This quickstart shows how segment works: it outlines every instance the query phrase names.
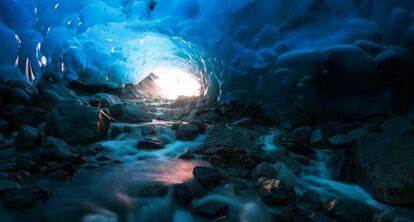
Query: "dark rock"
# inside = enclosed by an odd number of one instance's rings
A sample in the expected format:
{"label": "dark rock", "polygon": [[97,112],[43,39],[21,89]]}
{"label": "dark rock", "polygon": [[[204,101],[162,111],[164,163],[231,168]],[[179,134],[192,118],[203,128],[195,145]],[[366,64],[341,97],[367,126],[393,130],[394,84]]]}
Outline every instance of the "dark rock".
{"label": "dark rock", "polygon": [[337,199],[329,202],[327,211],[328,216],[343,222],[355,222],[368,221],[372,221],[375,212],[371,207],[362,202],[354,200],[346,199]]}
{"label": "dark rock", "polygon": [[207,146],[217,146],[215,147],[222,146],[233,147],[238,149],[249,150],[258,150],[260,146],[256,143],[256,139],[251,131],[245,128],[232,127],[228,127],[221,125],[216,125],[207,130],[206,137],[203,144]]}
{"label": "dark rock", "polygon": [[310,139],[310,143],[312,147],[319,147],[323,145],[324,138],[323,137],[323,133],[321,129],[320,128],[316,128],[312,133]]}
{"label": "dark rock", "polygon": [[274,167],[271,165],[265,162],[258,165],[252,170],[251,175],[253,178],[257,179],[262,177],[264,178],[271,179],[276,178],[277,174],[277,173]]}
{"label": "dark rock", "polygon": [[141,106],[134,104],[116,104],[111,107],[110,110],[111,115],[117,120],[121,122],[151,122],[152,118],[151,117]]}
{"label": "dark rock", "polygon": [[209,122],[213,122],[217,120],[220,116],[215,112],[214,111],[211,111],[201,114],[199,118],[204,121]]}
{"label": "dark rock", "polygon": [[94,95],[98,100],[99,102],[99,107],[108,108],[109,108],[114,105],[123,103],[119,100],[121,99],[116,96],[111,94],[105,93],[98,93]]}
{"label": "dark rock", "polygon": [[229,210],[229,205],[223,202],[215,200],[210,200],[206,202],[194,207],[194,210],[197,215],[210,219],[216,219],[221,217],[226,216]]}
{"label": "dark rock", "polygon": [[222,174],[216,169],[206,167],[198,166],[193,169],[193,174],[195,178],[198,182],[201,185],[206,188],[211,188],[220,185],[223,178]]}
{"label": "dark rock", "polygon": [[46,118],[46,112],[40,109],[32,107],[22,106],[17,106],[12,109],[12,117],[13,127],[16,128],[19,126],[24,125],[28,125],[36,127],[37,126],[41,123],[45,122]]}
{"label": "dark rock", "polygon": [[381,126],[381,129],[385,132],[394,133],[398,132],[402,132],[414,129],[414,128],[411,122],[407,118],[401,117],[397,117],[386,120]]}
{"label": "dark rock", "polygon": [[0,179],[0,197],[2,192],[3,193],[5,191],[13,189],[19,189],[20,187],[20,185],[19,184],[15,182],[10,180]]}
{"label": "dark rock", "polygon": [[[142,187],[138,188],[137,192],[136,190],[136,195],[139,196],[144,197],[148,197],[163,196],[167,195],[168,191],[168,186],[164,185],[166,184],[158,183],[155,182],[153,183],[146,184]],[[135,192],[134,193],[135,195]]]}
{"label": "dark rock", "polygon": [[280,126],[287,129],[292,129],[309,124],[311,121],[310,119],[305,113],[298,109],[291,107],[286,107],[282,108],[278,108],[275,112]]}
{"label": "dark rock", "polygon": [[309,210],[318,210],[322,209],[323,205],[322,200],[320,195],[317,191],[313,190],[308,190],[310,191],[306,191],[298,200],[298,202],[297,204],[302,207]]}
{"label": "dark rock", "polygon": [[16,138],[15,139],[14,144],[18,150],[33,150],[40,142],[40,136],[38,133],[37,129],[30,126],[24,125],[20,127],[20,128]]}
{"label": "dark rock", "polygon": [[40,166],[34,161],[30,159],[22,158],[17,158],[15,167],[17,170],[22,170],[30,172],[39,172],[40,170]]}
{"label": "dark rock", "polygon": [[379,222],[401,222],[405,221],[406,222],[410,222],[414,221],[414,211],[410,209],[402,208],[389,208],[381,213],[381,214],[377,216],[376,221]]}
{"label": "dark rock", "polygon": [[70,147],[65,141],[52,137],[44,137],[42,140],[41,147],[39,153],[39,155],[42,160],[65,161],[71,160],[76,157],[75,156],[72,152]]}
{"label": "dark rock", "polygon": [[30,105],[32,104],[32,100],[30,96],[24,90],[20,88],[12,88],[10,92],[10,103],[16,105]]}
{"label": "dark rock", "polygon": [[47,175],[47,179],[54,181],[62,182],[63,181],[67,181],[69,177],[69,174],[66,172],[62,170],[56,170],[58,171],[51,172],[51,173]]}
{"label": "dark rock", "polygon": [[193,124],[181,124],[178,128],[175,135],[176,135],[176,138],[180,140],[192,140],[197,137],[197,136],[199,133],[199,129],[197,125]]}
{"label": "dark rock", "polygon": [[52,136],[60,138],[69,143],[76,144],[81,144],[92,143],[106,137],[107,131],[109,128],[109,117],[99,109],[80,105],[65,105],[55,108],[48,116],[46,126],[46,134]]}
{"label": "dark rock", "polygon": [[252,124],[252,120],[248,117],[246,117],[235,121],[231,123],[230,122],[230,126],[241,127],[250,127]]}
{"label": "dark rock", "polygon": [[41,107],[45,109],[51,109],[55,106],[66,104],[81,104],[81,100],[79,98],[73,91],[63,86],[46,82],[45,81],[38,84],[37,84],[39,88],[39,93],[34,96],[34,101],[36,105]]}
{"label": "dark rock", "polygon": [[36,202],[47,199],[49,196],[49,192],[44,188],[23,188],[21,189],[13,189],[6,192],[1,195],[1,197],[3,201],[3,205],[5,208],[12,209],[22,209],[30,207],[36,203]]}
{"label": "dark rock", "polygon": [[72,89],[79,90],[86,92],[90,94],[103,93],[117,94],[121,92],[121,89],[116,84],[108,82],[100,82],[88,84],[77,81],[73,81],[69,83],[68,87]]}
{"label": "dark rock", "polygon": [[305,127],[300,127],[296,129],[293,131],[293,135],[294,139],[303,142],[308,142],[310,137],[312,133],[312,129],[311,127],[303,126]]}
{"label": "dark rock", "polygon": [[174,184],[172,188],[174,198],[177,203],[182,206],[187,206],[191,203],[194,198],[194,196],[191,191],[186,184]]}
{"label": "dark rock", "polygon": [[414,135],[408,132],[402,133],[380,133],[365,137],[359,140],[354,152],[354,157],[357,175],[357,181],[368,186],[373,190],[375,197],[386,203],[395,205],[410,206],[414,206],[414,177],[410,176],[414,171],[414,161],[413,163],[414,153],[413,147],[414,141]]}
{"label": "dark rock", "polygon": [[164,148],[165,144],[163,140],[162,141],[159,137],[155,137],[153,136],[151,137],[146,137],[139,141],[137,147],[140,149],[151,149],[149,150],[156,149],[160,149]]}
{"label": "dark rock", "polygon": [[341,134],[328,138],[329,145],[334,149],[346,149],[352,147],[356,142],[356,138],[350,136],[346,134]]}
{"label": "dark rock", "polygon": [[289,188],[285,185],[283,181],[276,179],[270,179],[268,180],[263,180],[259,183],[257,191],[258,194],[263,201],[265,203],[271,205],[287,205],[290,203],[294,202],[296,198],[296,196],[295,192],[293,188]]}

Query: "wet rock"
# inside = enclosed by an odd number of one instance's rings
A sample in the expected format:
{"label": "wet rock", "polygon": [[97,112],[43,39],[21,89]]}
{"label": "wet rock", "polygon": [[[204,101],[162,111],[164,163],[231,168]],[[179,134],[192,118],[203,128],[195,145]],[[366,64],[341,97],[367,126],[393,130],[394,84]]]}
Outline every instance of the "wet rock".
{"label": "wet rock", "polygon": [[193,169],[193,174],[195,178],[199,184],[206,188],[211,188],[220,185],[223,178],[222,174],[217,169],[199,166],[198,166]]}
{"label": "wet rock", "polygon": [[137,196],[146,197],[164,196],[167,195],[168,191],[168,186],[167,186],[164,184],[154,182],[156,183],[152,183],[146,184],[142,187],[140,187],[136,193]]}
{"label": "wet rock", "polygon": [[311,121],[309,117],[303,112],[300,110],[296,108],[290,107],[282,107],[284,108],[279,108],[275,110],[277,121],[282,128],[288,129],[292,129],[309,124]]}
{"label": "wet rock", "polygon": [[15,139],[14,144],[18,150],[33,150],[40,142],[40,136],[36,128],[31,127],[31,126],[24,125],[20,127],[20,128],[16,138]]}
{"label": "wet rock", "polygon": [[324,141],[323,134],[322,130],[320,128],[316,128],[312,133],[310,139],[310,143],[312,147],[318,147],[322,146]]}
{"label": "wet rock", "polygon": [[251,175],[253,178],[257,179],[262,177],[265,178],[271,179],[276,178],[277,174],[277,173],[274,167],[271,165],[265,162],[258,165],[252,170]]}
{"label": "wet rock", "polygon": [[320,195],[317,191],[313,190],[308,190],[310,191],[306,191],[298,200],[297,204],[302,207],[306,209],[315,211],[318,210],[322,209],[323,205],[322,200]]}
{"label": "wet rock", "polygon": [[46,112],[40,109],[32,107],[24,106],[17,106],[12,109],[12,119],[13,127],[16,128],[19,126],[24,125],[28,125],[36,127],[37,126],[41,123],[45,122],[46,118]]}
{"label": "wet rock", "polygon": [[94,95],[98,100],[99,102],[99,107],[108,108],[109,108],[114,105],[119,104],[123,103],[122,102],[119,97],[116,96],[111,94],[105,93],[98,93]]}
{"label": "wet rock", "polygon": [[140,149],[147,149],[151,150],[156,149],[160,149],[164,148],[165,144],[163,140],[161,138],[153,136],[149,137],[145,137],[141,140],[138,143],[137,147]]}
{"label": "wet rock", "polygon": [[22,170],[30,172],[39,172],[40,170],[40,166],[34,161],[30,159],[24,158],[17,158],[15,167],[17,170]]}
{"label": "wet rock", "polygon": [[414,135],[408,132],[402,133],[379,133],[359,139],[357,145],[354,150],[354,158],[357,176],[357,181],[370,187],[373,191],[375,197],[386,203],[395,205],[410,206],[414,206],[414,177],[410,176],[414,170],[414,152],[413,148],[414,140]]}
{"label": "wet rock", "polygon": [[90,83],[90,84],[77,81],[73,81],[69,83],[68,87],[72,89],[79,90],[86,92],[90,94],[103,93],[117,94],[121,92],[121,90],[116,84],[108,82],[102,82]]}
{"label": "wet rock", "polygon": [[295,192],[293,188],[289,188],[285,185],[283,181],[276,179],[270,179],[268,180],[264,180],[260,181],[257,189],[257,193],[264,203],[271,205],[286,205],[295,201],[296,197],[296,196]]}
{"label": "wet rock", "polygon": [[48,116],[46,124],[46,135],[57,137],[62,139],[69,143],[76,144],[83,144],[92,143],[106,137],[107,132],[109,128],[109,117],[99,109],[80,105],[62,105],[64,106],[59,106],[52,111]]}
{"label": "wet rock", "polygon": [[228,127],[221,125],[216,125],[207,130],[206,137],[203,144],[207,146],[222,146],[233,147],[238,149],[249,150],[255,150],[259,149],[259,145],[255,142],[256,138],[250,130],[244,128],[234,127]]}
{"label": "wet rock", "polygon": [[67,181],[69,177],[69,174],[66,172],[62,170],[59,170],[55,171],[47,175],[47,179],[54,181],[62,182],[63,181]]}
{"label": "wet rock", "polygon": [[110,112],[113,117],[118,121],[123,122],[151,122],[152,119],[150,115],[140,106],[135,104],[131,104],[127,103],[128,104],[118,104],[114,105],[110,108]]}
{"label": "wet rock", "polygon": [[199,118],[204,121],[209,122],[213,122],[217,120],[220,116],[214,111],[208,111],[208,112],[201,114]]}
{"label": "wet rock", "polygon": [[352,147],[356,142],[356,138],[350,136],[346,134],[341,134],[328,138],[329,145],[334,149],[346,149]]}
{"label": "wet rock", "polygon": [[251,118],[247,117],[245,118],[243,118],[235,121],[231,123],[230,122],[230,126],[241,127],[250,127],[252,125],[252,121]]}
{"label": "wet rock", "polygon": [[80,100],[76,95],[72,94],[67,95],[63,93],[48,89],[44,89],[34,96],[34,100],[36,105],[45,109],[51,109],[56,106],[60,105],[69,104],[81,104]]}
{"label": "wet rock", "polygon": [[414,221],[414,211],[410,209],[402,208],[389,208],[378,215],[375,221],[378,222],[404,222],[402,221],[409,222]]}
{"label": "wet rock", "polygon": [[173,196],[175,200],[179,205],[183,206],[187,206],[191,203],[194,198],[194,196],[193,194],[186,184],[176,184],[172,186],[172,188]]}
{"label": "wet rock", "polygon": [[12,88],[10,92],[10,103],[16,105],[30,105],[32,104],[32,100],[30,96],[24,90],[20,88]]}
{"label": "wet rock", "polygon": [[22,209],[30,207],[39,201],[47,199],[49,196],[49,192],[44,188],[23,188],[21,189],[15,189],[9,190],[6,192],[0,195],[2,200],[3,200],[3,205],[5,208],[12,209]]}
{"label": "wet rock", "polygon": [[300,127],[296,129],[293,131],[293,135],[294,139],[303,142],[308,142],[310,137],[312,133],[312,128],[307,126],[303,126],[305,127]]}
{"label": "wet rock", "polygon": [[385,132],[394,133],[398,132],[402,132],[414,129],[414,128],[410,120],[404,117],[396,117],[387,120],[381,125],[381,129]]}
{"label": "wet rock", "polygon": [[372,221],[374,214],[375,213],[373,209],[364,203],[359,201],[347,199],[336,199],[329,202],[328,206],[327,211],[328,216],[343,222],[353,222],[368,221]]}
{"label": "wet rock", "polygon": [[19,184],[15,182],[10,180],[0,179],[0,195],[1,197],[1,193],[8,190],[15,189],[19,189],[20,187],[20,185]]}
{"label": "wet rock", "polygon": [[193,124],[181,124],[178,128],[175,135],[176,135],[176,138],[180,140],[192,140],[197,137],[197,136],[199,133],[199,129],[197,125]]}
{"label": "wet rock", "polygon": [[63,140],[52,137],[47,136],[42,139],[41,147],[39,153],[40,158],[43,160],[62,161],[67,161],[77,157],[72,153],[70,146],[64,141]]}
{"label": "wet rock", "polygon": [[194,211],[197,215],[210,219],[215,219],[226,216],[229,210],[229,205],[223,202],[216,200],[210,200],[206,202],[194,207]]}

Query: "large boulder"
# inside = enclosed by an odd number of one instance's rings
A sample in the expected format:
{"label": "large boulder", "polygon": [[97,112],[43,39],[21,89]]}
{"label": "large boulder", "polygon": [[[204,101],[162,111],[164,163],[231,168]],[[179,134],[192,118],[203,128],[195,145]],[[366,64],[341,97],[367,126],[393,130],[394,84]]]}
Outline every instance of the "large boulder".
{"label": "large boulder", "polygon": [[117,120],[121,122],[150,122],[152,119],[150,115],[140,106],[139,105],[126,103],[127,104],[118,104],[114,105],[110,108],[110,112],[113,117]]}
{"label": "large boulder", "polygon": [[232,147],[245,150],[254,150],[259,148],[257,143],[255,141],[255,137],[253,133],[249,130],[244,128],[234,127],[228,127],[221,125],[216,125],[207,130],[206,138],[204,141],[204,145],[209,146],[223,146]]}
{"label": "large boulder", "polygon": [[198,166],[193,169],[193,174],[196,179],[199,183],[201,185],[206,188],[211,188],[220,185],[223,178],[223,177],[219,171],[219,170],[212,168]]}
{"label": "large boulder", "polygon": [[28,125],[36,127],[37,126],[41,123],[45,122],[46,118],[46,112],[40,109],[32,107],[24,106],[17,106],[12,108],[11,112],[12,126],[15,128],[22,125]]}
{"label": "large boulder", "polygon": [[14,142],[14,144],[18,150],[31,150],[35,148],[40,142],[40,136],[36,128],[31,127],[31,126],[30,126],[25,125],[21,126],[18,132],[18,134]]}
{"label": "large boulder", "polygon": [[107,115],[99,109],[81,105],[74,104],[72,105],[63,105],[56,108],[48,115],[46,126],[46,134],[52,136],[60,138],[71,144],[81,144],[92,143],[106,137],[110,121]]}
{"label": "large boulder", "polygon": [[199,129],[197,125],[195,124],[187,123],[189,124],[181,124],[178,128],[175,135],[176,135],[176,138],[180,140],[193,140],[199,133]]}
{"label": "large boulder", "polygon": [[368,182],[368,186],[373,190],[375,197],[386,203],[394,205],[414,206],[414,177],[412,176],[414,171],[414,162],[412,161],[414,157],[414,151],[413,147],[414,141],[414,136],[410,131],[402,132],[398,132],[377,133],[360,139],[357,144],[354,151],[354,157],[356,165],[357,179],[362,183]]}
{"label": "large boulder", "polygon": [[338,220],[338,221],[349,222],[372,221],[374,216],[375,211],[364,203],[359,201],[348,199],[336,199],[329,202],[328,206],[327,211],[328,216]]}

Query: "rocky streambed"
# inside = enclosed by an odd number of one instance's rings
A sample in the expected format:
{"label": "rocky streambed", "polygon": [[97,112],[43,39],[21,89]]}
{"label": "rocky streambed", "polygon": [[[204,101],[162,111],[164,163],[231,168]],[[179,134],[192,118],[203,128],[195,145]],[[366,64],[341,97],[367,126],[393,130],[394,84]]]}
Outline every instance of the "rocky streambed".
{"label": "rocky streambed", "polygon": [[175,101],[151,99],[134,84],[118,86],[107,83],[88,84],[76,81],[68,84],[45,78],[32,85],[11,81],[0,83],[0,175],[1,221],[268,221],[414,221],[414,214],[411,209],[414,205],[414,134],[413,119],[406,116],[373,115],[362,119],[332,122],[305,112],[296,107],[281,107],[265,111],[259,106],[234,102],[223,104],[207,99],[182,97]]}

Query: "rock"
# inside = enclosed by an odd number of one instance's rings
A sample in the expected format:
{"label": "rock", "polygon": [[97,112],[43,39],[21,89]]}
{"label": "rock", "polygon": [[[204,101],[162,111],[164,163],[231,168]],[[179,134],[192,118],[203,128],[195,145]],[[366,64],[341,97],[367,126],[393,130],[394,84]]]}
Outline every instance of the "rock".
{"label": "rock", "polygon": [[350,136],[346,134],[341,134],[328,138],[329,145],[334,149],[346,149],[352,147],[356,142],[356,138]]}
{"label": "rock", "polygon": [[42,160],[62,161],[66,161],[71,160],[75,157],[71,150],[71,147],[64,141],[63,140],[52,137],[47,136],[42,139],[41,148],[39,152],[39,155]]}
{"label": "rock", "polygon": [[172,186],[173,196],[176,202],[181,206],[188,206],[192,201],[194,197],[191,191],[186,184],[176,184]]}
{"label": "rock", "polygon": [[215,112],[213,111],[209,111],[200,115],[200,119],[205,121],[208,122],[212,122],[216,121],[220,116]]}
{"label": "rock", "polygon": [[151,117],[141,106],[134,104],[116,104],[111,107],[110,110],[111,115],[117,120],[121,122],[151,122],[152,118]]}
{"label": "rock", "polygon": [[49,89],[44,89],[34,96],[34,100],[36,105],[41,107],[45,109],[51,109],[55,107],[55,106],[67,104],[81,104],[80,100],[76,95],[72,94],[67,95],[67,94],[57,91]]}
{"label": "rock", "polygon": [[279,124],[282,128],[291,129],[292,129],[309,124],[311,121],[307,115],[305,113],[298,109],[291,107],[285,107],[283,108],[279,108],[275,110],[276,116],[278,120]]}
{"label": "rock", "polygon": [[257,179],[262,177],[264,178],[271,179],[276,178],[277,174],[277,173],[274,167],[271,165],[265,162],[258,165],[252,170],[251,175],[253,178]]}
{"label": "rock", "polygon": [[155,182],[153,183],[146,184],[142,187],[138,188],[139,189],[135,192],[137,193],[133,192],[138,196],[145,197],[166,196],[168,192],[168,186],[164,184]]}
{"label": "rock", "polygon": [[148,150],[156,149],[160,149],[164,148],[165,144],[163,140],[162,141],[159,137],[155,137],[153,136],[151,137],[146,137],[139,141],[137,147],[140,149],[150,149]]}
{"label": "rock", "polygon": [[232,127],[228,127],[221,125],[215,125],[207,130],[206,137],[203,144],[207,146],[216,146],[216,147],[220,146],[233,147],[238,149],[249,150],[258,150],[260,146],[256,143],[256,139],[251,131],[245,128]]}
{"label": "rock", "polygon": [[310,139],[310,143],[312,147],[319,147],[323,145],[323,134],[321,129],[320,128],[316,128],[312,133]]}
{"label": "rock", "polygon": [[374,214],[373,209],[364,203],[359,201],[347,199],[336,199],[329,202],[327,212],[328,216],[343,222],[355,222],[368,221],[372,221]]}
{"label": "rock", "polygon": [[401,133],[379,133],[359,139],[357,145],[354,150],[354,158],[357,176],[357,181],[370,187],[373,192],[375,197],[388,204],[404,206],[414,206],[414,177],[410,176],[414,171],[414,152],[413,148],[414,140],[414,135],[409,132]]}
{"label": "rock", "polygon": [[379,222],[404,222],[402,221],[410,222],[414,221],[414,211],[409,209],[403,208],[399,208],[395,207],[397,208],[390,208],[384,211],[379,215],[377,216],[376,221]]}
{"label": "rock", "polygon": [[294,139],[303,142],[308,142],[310,137],[312,133],[312,128],[307,126],[303,126],[305,127],[300,127],[296,129],[293,131],[293,135]]}
{"label": "rock", "polygon": [[197,125],[193,124],[181,124],[178,128],[175,135],[176,135],[176,138],[180,140],[192,140],[197,137],[197,136],[199,133],[199,129]]}
{"label": "rock", "polygon": [[114,105],[123,103],[119,100],[121,99],[116,96],[111,94],[105,93],[98,93],[94,95],[99,101],[99,107],[108,108],[109,108]]}
{"label": "rock", "polygon": [[226,216],[229,210],[229,205],[223,202],[215,200],[210,200],[206,202],[194,207],[194,210],[196,214],[202,217],[203,217],[214,220],[215,219]]}
{"label": "rock", "polygon": [[231,123],[230,122],[230,126],[241,127],[250,127],[252,124],[252,122],[250,118],[246,117],[247,118],[243,118],[235,121]]}
{"label": "rock", "polygon": [[109,117],[99,109],[80,105],[64,105],[57,107],[48,115],[46,125],[46,135],[57,137],[62,139],[71,144],[82,144],[93,143],[107,136],[107,132],[109,128]]}
{"label": "rock", "polygon": [[12,119],[13,127],[16,128],[22,125],[29,125],[35,127],[44,122],[45,122],[46,118],[46,112],[40,109],[32,107],[24,106],[17,106],[12,109]]}
{"label": "rock", "polygon": [[220,185],[223,178],[221,174],[217,169],[200,166],[198,166],[193,169],[193,174],[195,178],[199,184],[206,188],[211,188]]}
{"label": "rock", "polygon": [[32,104],[32,100],[31,98],[23,89],[19,88],[12,88],[10,92],[10,103],[16,105],[30,105]]}
{"label": "rock", "polygon": [[381,126],[382,131],[391,133],[402,132],[406,131],[411,130],[414,128],[411,122],[407,118],[403,117],[394,117],[396,118],[392,118],[385,121]]}
{"label": "rock", "polygon": [[18,158],[16,161],[15,167],[17,170],[21,170],[28,171],[33,173],[34,172],[38,172],[40,171],[40,167],[37,163],[30,159],[22,158]]}
{"label": "rock", "polygon": [[264,203],[271,205],[287,205],[290,203],[294,202],[296,198],[296,196],[295,192],[293,188],[289,188],[285,185],[283,181],[276,179],[271,179],[267,180],[263,180],[259,183],[257,191],[258,194]]}
{"label": "rock", "polygon": [[15,139],[14,144],[18,150],[33,150],[40,142],[40,136],[36,128],[31,127],[31,126],[24,125],[22,126],[21,126]]}
{"label": "rock", "polygon": [[69,174],[66,172],[62,170],[59,170],[55,171],[47,175],[47,179],[54,181],[63,182],[63,181],[67,181],[69,177]]}
{"label": "rock", "polygon": [[121,92],[121,88],[116,85],[116,84],[108,82],[103,82],[89,83],[91,84],[84,83],[77,81],[73,81],[69,83],[68,87],[75,90],[80,90],[86,92],[90,94],[103,93],[117,94]]}
{"label": "rock", "polygon": [[24,188],[20,189],[15,189],[9,190],[1,195],[1,199],[3,200],[3,206],[8,209],[22,209],[30,207],[40,200],[44,200],[48,198],[49,196],[49,192],[44,188]]}
{"label": "rock", "polygon": [[309,210],[316,211],[322,209],[323,205],[322,200],[320,195],[317,191],[313,190],[308,190],[310,191],[306,191],[299,199],[297,204],[302,207]]}
{"label": "rock", "polygon": [[0,179],[0,195],[1,197],[1,193],[8,190],[15,189],[19,189],[20,187],[21,186],[17,183],[10,180]]}

